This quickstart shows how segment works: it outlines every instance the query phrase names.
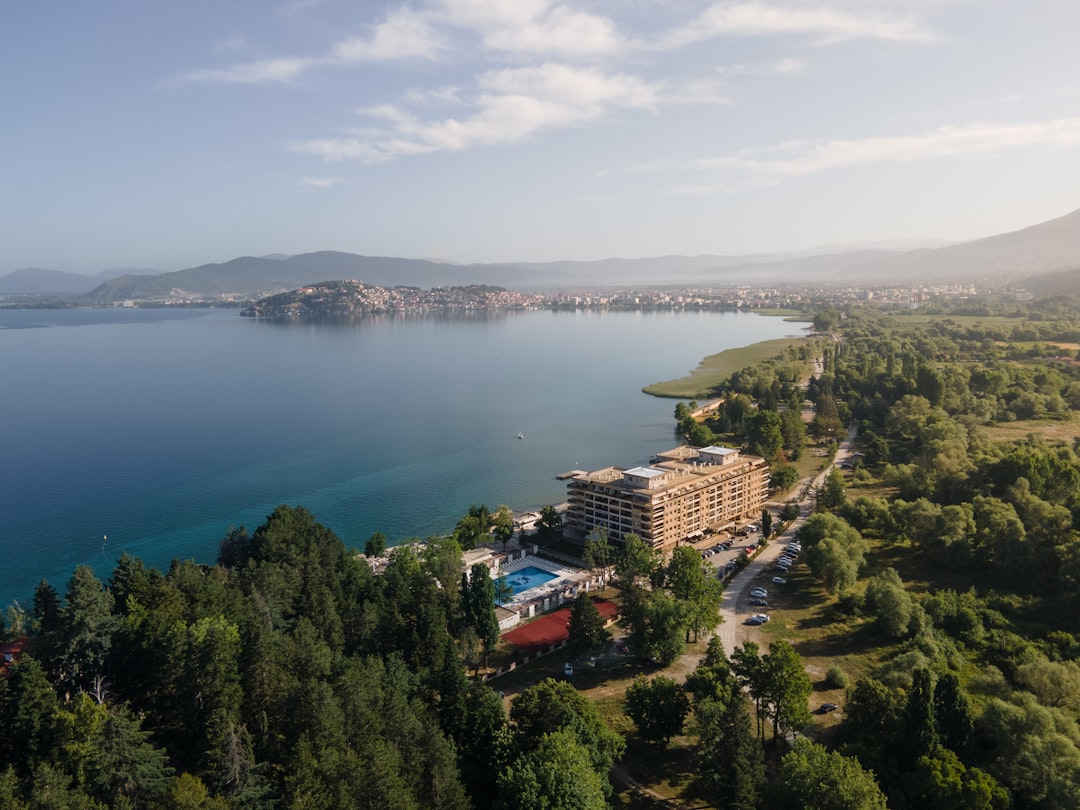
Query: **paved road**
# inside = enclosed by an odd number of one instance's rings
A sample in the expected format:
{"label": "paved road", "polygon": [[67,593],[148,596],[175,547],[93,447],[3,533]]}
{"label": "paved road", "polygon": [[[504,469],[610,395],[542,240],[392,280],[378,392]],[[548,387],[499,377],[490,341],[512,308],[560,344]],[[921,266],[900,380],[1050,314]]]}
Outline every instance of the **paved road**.
{"label": "paved road", "polygon": [[[749,605],[751,584],[763,571],[772,570],[773,562],[782,554],[785,546],[795,538],[795,534],[808,517],[813,513],[813,502],[806,494],[809,487],[820,488],[834,465],[850,459],[854,440],[858,430],[858,423],[853,423],[844,439],[840,444],[834,462],[811,481],[800,483],[799,490],[802,494],[799,502],[800,514],[781,535],[775,536],[749,565],[727,583],[720,609],[721,623],[715,632],[721,639],[726,653],[730,657],[736,647],[749,638],[752,626],[744,624],[745,618],[764,609]],[[787,587],[770,585],[771,576],[763,579],[766,588]]]}

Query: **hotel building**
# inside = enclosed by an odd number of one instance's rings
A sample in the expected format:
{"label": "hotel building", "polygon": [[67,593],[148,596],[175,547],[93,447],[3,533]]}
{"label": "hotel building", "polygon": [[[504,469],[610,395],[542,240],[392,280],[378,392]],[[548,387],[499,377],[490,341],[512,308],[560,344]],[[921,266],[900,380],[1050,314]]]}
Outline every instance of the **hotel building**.
{"label": "hotel building", "polygon": [[627,469],[614,467],[578,474],[568,482],[568,509],[566,521],[571,533],[583,539],[595,528],[605,528],[612,542],[621,543],[626,534],[635,533],[660,553],[669,553],[679,542],[699,539],[708,531],[730,526],[740,518],[759,516],[766,499],[769,480],[769,466],[763,458],[741,454],[738,450],[718,447],[697,448],[686,445],[655,455],[649,465]]}

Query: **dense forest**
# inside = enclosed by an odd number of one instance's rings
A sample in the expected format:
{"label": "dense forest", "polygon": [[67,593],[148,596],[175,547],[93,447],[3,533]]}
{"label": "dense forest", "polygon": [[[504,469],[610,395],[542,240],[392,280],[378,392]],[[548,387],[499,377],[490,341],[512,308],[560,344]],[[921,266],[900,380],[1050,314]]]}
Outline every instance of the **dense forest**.
{"label": "dense forest", "polygon": [[[635,537],[614,549],[601,534],[588,539],[585,564],[610,570],[626,639],[638,662],[614,713],[568,681],[536,678],[508,701],[488,682],[471,677],[497,643],[496,584],[483,566],[462,570],[462,547],[487,537],[506,539],[506,511],[472,507],[453,535],[391,548],[379,575],[304,508],[281,506],[253,531],[229,530],[215,564],[177,561],[164,573],[123,555],[105,581],[80,566],[62,591],[42,581],[27,612],[8,607],[3,633],[23,645],[0,679],[0,808],[593,808],[634,806],[619,788],[641,758],[663,763],[673,749],[687,753],[694,774],[681,793],[693,806],[835,808],[1080,808],[1080,460],[1076,412],[1080,409],[1080,304],[1059,299],[1029,305],[982,303],[978,312],[917,318],[862,306],[817,312],[818,341],[731,377],[720,392],[725,406],[704,422],[677,408],[678,430],[697,445],[732,436],[771,460],[781,484],[811,446],[827,449],[851,423],[859,424],[858,455],[850,471],[834,469],[799,531],[814,621],[836,663],[821,682],[803,663],[816,643],[775,621],[766,644],[745,643],[729,660],[715,635],[720,585],[689,546],[662,561]],[[572,646],[585,652],[612,644],[588,599],[577,599],[570,624]],[[828,725],[810,718],[809,695],[823,686],[847,690],[841,719]],[[665,673],[692,645],[701,660],[685,678]],[[806,382],[806,367],[820,356],[821,373]],[[373,537],[367,553],[382,555],[382,538]],[[803,421],[804,400],[813,404],[813,420]]]}

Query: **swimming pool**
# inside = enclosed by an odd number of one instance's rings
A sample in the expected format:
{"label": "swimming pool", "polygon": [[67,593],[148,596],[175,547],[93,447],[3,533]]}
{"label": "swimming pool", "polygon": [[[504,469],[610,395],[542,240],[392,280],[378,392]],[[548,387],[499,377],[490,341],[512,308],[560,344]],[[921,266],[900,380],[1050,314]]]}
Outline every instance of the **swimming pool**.
{"label": "swimming pool", "polygon": [[512,593],[515,597],[521,593],[559,578],[558,575],[531,565],[506,575],[501,578],[510,588]]}

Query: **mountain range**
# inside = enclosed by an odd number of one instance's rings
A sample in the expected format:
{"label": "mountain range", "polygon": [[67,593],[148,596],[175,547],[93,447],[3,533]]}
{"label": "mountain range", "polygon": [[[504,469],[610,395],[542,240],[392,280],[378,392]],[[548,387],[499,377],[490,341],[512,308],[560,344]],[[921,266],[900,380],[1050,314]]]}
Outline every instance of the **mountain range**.
{"label": "mountain range", "polygon": [[911,248],[889,247],[824,247],[811,252],[780,254],[673,256],[633,259],[614,258],[596,261],[522,262],[495,264],[457,264],[432,260],[366,256],[327,250],[290,256],[243,257],[167,273],[145,271],[104,273],[94,277],[29,267],[0,277],[0,294],[63,293],[86,297],[88,303],[146,299],[230,297],[253,298],[322,281],[356,279],[378,286],[414,286],[423,288],[484,283],[522,290],[607,286],[675,284],[682,285],[856,283],[860,285],[963,282],[995,287],[1027,283],[1045,293],[1075,285],[1076,270],[1080,268],[1080,211],[1009,233],[943,246]]}

